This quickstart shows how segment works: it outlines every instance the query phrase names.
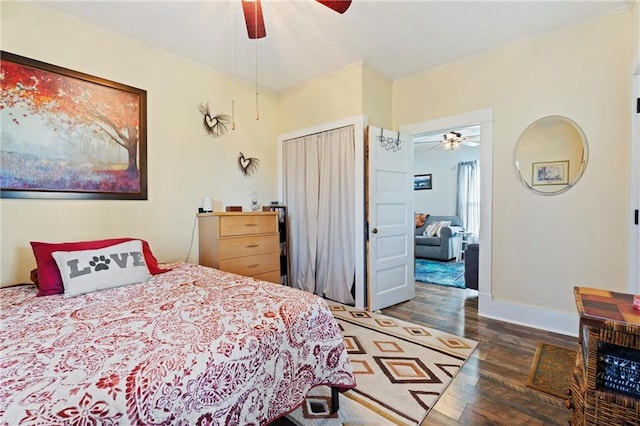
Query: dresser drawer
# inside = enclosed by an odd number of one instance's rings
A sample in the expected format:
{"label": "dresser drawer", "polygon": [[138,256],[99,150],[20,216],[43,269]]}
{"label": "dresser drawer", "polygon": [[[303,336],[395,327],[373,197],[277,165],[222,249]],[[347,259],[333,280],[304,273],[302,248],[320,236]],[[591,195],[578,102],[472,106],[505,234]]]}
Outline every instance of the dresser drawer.
{"label": "dresser drawer", "polygon": [[280,271],[272,271],[270,272],[264,273],[256,275],[253,276],[253,278],[268,282],[277,283],[277,284],[281,283],[281,278]]}
{"label": "dresser drawer", "polygon": [[220,217],[220,237],[271,233],[277,233],[278,231],[277,215],[235,215],[233,216],[224,216]]}
{"label": "dresser drawer", "polygon": [[271,235],[261,235],[242,237],[220,239],[218,249],[218,256],[221,261],[226,259],[270,253],[279,253],[279,237],[276,233]]}
{"label": "dresser drawer", "polygon": [[245,276],[253,276],[272,271],[279,271],[280,267],[280,257],[278,253],[271,253],[267,254],[262,254],[254,256],[251,256],[221,260],[219,265],[219,269]]}

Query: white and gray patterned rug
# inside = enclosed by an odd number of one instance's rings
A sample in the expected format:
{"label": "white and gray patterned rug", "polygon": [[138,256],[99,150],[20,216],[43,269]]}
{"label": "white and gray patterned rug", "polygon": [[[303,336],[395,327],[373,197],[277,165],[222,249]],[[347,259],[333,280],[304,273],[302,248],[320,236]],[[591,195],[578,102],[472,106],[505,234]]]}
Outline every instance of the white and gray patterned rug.
{"label": "white and gray patterned rug", "polygon": [[330,307],[342,330],[352,366],[357,380],[357,387],[340,394],[340,410],[336,413],[330,414],[330,388],[319,387],[311,391],[302,406],[287,416],[288,420],[297,425],[345,426],[350,425],[417,425],[423,420],[476,347],[478,342],[382,315],[371,313],[336,303],[330,302]]}

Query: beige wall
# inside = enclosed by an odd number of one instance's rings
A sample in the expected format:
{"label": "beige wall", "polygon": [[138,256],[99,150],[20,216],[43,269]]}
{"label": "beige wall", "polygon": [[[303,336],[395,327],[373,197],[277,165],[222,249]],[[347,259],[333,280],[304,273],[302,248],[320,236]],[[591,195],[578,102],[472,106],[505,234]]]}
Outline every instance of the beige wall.
{"label": "beige wall", "polygon": [[369,124],[383,128],[392,129],[392,93],[393,87],[392,82],[374,70],[365,65],[362,70],[363,83],[362,102],[362,111],[368,118]]}
{"label": "beige wall", "polygon": [[283,134],[310,127],[323,123],[335,121],[351,116],[362,113],[362,63],[356,63],[342,69],[315,79],[296,87],[283,92],[278,95],[278,108],[279,118],[278,133]]}
{"label": "beige wall", "polygon": [[[274,97],[266,92],[260,95],[260,121],[255,120],[254,89],[235,81],[236,130],[216,139],[204,135],[197,106],[204,101],[209,101],[214,111],[230,113],[231,85],[228,78],[216,72],[157,51],[133,41],[63,17],[36,6],[15,2],[2,2],[2,49],[14,53],[147,90],[148,96],[148,201],[19,200],[15,199],[0,199],[1,229],[1,284],[5,285],[28,280],[29,272],[35,265],[29,244],[30,240],[63,241],[122,236],[132,236],[147,239],[160,261],[184,260],[189,250],[194,216],[204,197],[212,197],[221,205],[239,204],[248,207],[253,184],[266,201],[277,198],[276,113]],[[242,177],[235,160],[240,152],[261,159],[260,168],[253,178]],[[197,233],[189,261],[198,262]]]}
{"label": "beige wall", "polygon": [[[492,283],[494,299],[514,308],[525,306],[574,315],[573,286],[589,286],[624,291],[627,287],[628,243],[627,236],[629,171],[628,166],[630,127],[628,109],[630,92],[629,73],[631,61],[631,13],[623,14],[563,30],[543,38],[531,40],[479,57],[431,72],[394,82],[394,126],[399,126],[490,107],[494,109],[493,172],[493,222]],[[574,188],[558,196],[541,196],[528,191],[519,181],[514,168],[514,150],[520,133],[532,122],[546,115],[565,115],[582,127],[589,143],[590,155],[585,174]]]}
{"label": "beige wall", "polygon": [[359,62],[321,77],[312,80],[294,88],[285,91],[278,95],[279,133],[283,134],[339,120],[359,114],[366,114],[369,124],[387,128],[392,128],[392,82],[364,64]]}

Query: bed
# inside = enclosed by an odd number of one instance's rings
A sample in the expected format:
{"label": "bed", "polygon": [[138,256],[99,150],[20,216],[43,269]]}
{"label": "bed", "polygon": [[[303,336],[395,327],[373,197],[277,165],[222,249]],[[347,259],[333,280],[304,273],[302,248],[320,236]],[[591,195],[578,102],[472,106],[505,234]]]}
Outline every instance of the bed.
{"label": "bed", "polygon": [[0,300],[0,424],[75,424],[232,425],[265,425],[299,406],[310,389],[321,384],[346,389],[356,385],[340,330],[324,300],[314,295],[290,288],[187,263],[178,263],[171,271],[156,275],[146,282],[69,297],[59,294],[37,298],[33,285],[1,289]]}

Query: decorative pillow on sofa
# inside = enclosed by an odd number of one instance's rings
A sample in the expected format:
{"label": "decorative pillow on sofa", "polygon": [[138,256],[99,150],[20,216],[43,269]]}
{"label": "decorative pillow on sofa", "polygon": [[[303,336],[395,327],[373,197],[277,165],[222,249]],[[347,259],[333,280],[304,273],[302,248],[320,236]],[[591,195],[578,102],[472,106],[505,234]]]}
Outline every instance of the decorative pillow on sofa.
{"label": "decorative pillow on sofa", "polygon": [[[38,296],[44,296],[63,293],[64,289],[62,279],[56,263],[51,254],[56,251],[73,251],[94,249],[98,249],[133,240],[135,238],[116,238],[100,240],[75,242],[58,243],[30,242],[35,257],[37,268],[37,278]],[[158,266],[158,263],[150,248],[146,240],[138,240],[142,242],[144,257],[150,273],[154,275],[169,271],[171,269],[163,269]]]}
{"label": "decorative pillow on sofa", "polygon": [[56,251],[52,253],[60,272],[64,287],[64,297],[70,297],[76,296],[86,293],[118,287],[146,281],[152,277],[145,262],[141,240],[133,240],[99,249],[72,251]]}
{"label": "decorative pillow on sofa", "polygon": [[418,228],[424,225],[425,221],[428,216],[428,214],[416,213],[415,216],[415,227]]}
{"label": "decorative pillow on sofa", "polygon": [[435,221],[428,224],[423,234],[424,236],[431,237],[440,237],[440,232],[442,228],[447,227],[452,223],[449,221]]}
{"label": "decorative pillow on sofa", "polygon": [[451,221],[441,221],[440,220],[439,225],[436,231],[436,236],[439,237],[440,237],[441,231],[442,228],[449,227],[451,223]]}
{"label": "decorative pillow on sofa", "polygon": [[437,221],[431,222],[433,223],[428,224],[423,233],[424,236],[429,237],[434,237],[437,230],[439,226],[439,222]]}

